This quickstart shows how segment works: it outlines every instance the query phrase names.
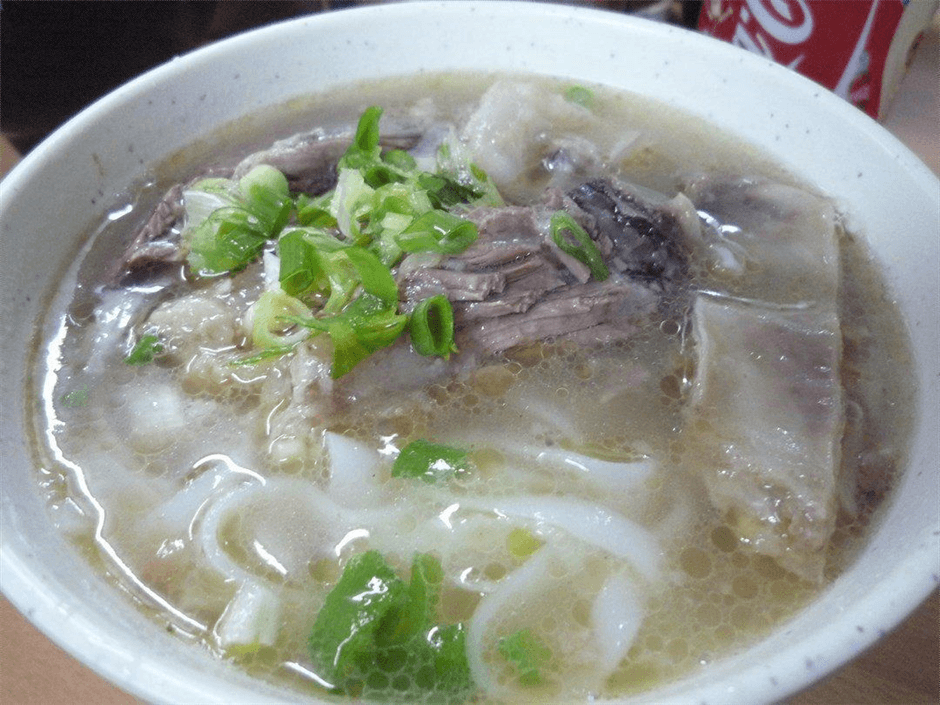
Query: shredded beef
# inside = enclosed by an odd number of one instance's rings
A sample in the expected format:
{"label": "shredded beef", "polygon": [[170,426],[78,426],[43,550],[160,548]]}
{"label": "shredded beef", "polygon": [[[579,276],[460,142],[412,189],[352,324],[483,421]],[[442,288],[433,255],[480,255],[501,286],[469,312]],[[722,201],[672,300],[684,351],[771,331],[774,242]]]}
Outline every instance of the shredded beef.
{"label": "shredded beef", "polygon": [[[465,252],[442,260],[435,268],[411,271],[400,277],[406,309],[432,294],[444,294],[453,303],[460,350],[472,349],[476,356],[498,353],[514,346],[562,337],[575,339],[583,345],[599,344],[628,338],[661,307],[663,292],[673,292],[686,272],[685,253],[675,231],[680,227],[676,218],[669,214],[665,197],[655,202],[604,180],[584,184],[567,195],[551,188],[540,204],[476,209],[467,216],[478,225],[479,239]],[[588,232],[612,273],[605,282],[593,281],[586,265],[560,249],[550,235],[551,215],[558,210],[565,210]]]}

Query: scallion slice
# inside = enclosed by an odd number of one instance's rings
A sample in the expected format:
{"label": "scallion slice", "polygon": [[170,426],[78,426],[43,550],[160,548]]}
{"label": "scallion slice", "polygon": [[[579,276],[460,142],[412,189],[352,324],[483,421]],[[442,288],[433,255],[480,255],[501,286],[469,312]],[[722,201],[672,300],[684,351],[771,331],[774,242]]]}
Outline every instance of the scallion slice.
{"label": "scallion slice", "polygon": [[305,232],[299,229],[283,234],[278,241],[277,246],[280,260],[279,277],[280,286],[284,292],[292,296],[299,296],[313,287],[317,280],[317,258],[314,252],[315,246],[305,238]]}
{"label": "scallion slice", "polygon": [[383,110],[377,106],[371,106],[365,110],[359,119],[353,141],[339,162],[340,169],[344,168],[359,169],[370,164],[378,158],[380,153],[379,140],[380,136],[379,123]]}
{"label": "scallion slice", "polygon": [[378,298],[384,304],[393,308],[397,307],[398,301],[398,288],[390,270],[384,265],[375,254],[363,248],[355,247],[349,247],[343,251],[352,263],[357,272],[364,291]]}
{"label": "scallion slice", "polygon": [[419,354],[426,356],[437,356],[448,359],[451,353],[458,352],[454,339],[454,318],[452,306],[448,299],[443,295],[436,295],[423,300],[418,303],[411,314],[409,330],[413,347]]}
{"label": "scallion slice", "polygon": [[564,93],[564,97],[566,101],[576,104],[588,109],[592,107],[594,100],[594,93],[589,89],[580,85],[572,85]]}
{"label": "scallion slice", "polygon": [[416,252],[427,251],[445,254],[459,254],[475,242],[478,236],[478,230],[474,223],[446,211],[432,210],[418,217],[395,239],[404,252]]}
{"label": "scallion slice", "polygon": [[[574,219],[571,215],[564,211],[556,211],[552,216],[550,224],[553,241],[561,250],[574,257],[586,265],[595,279],[601,281],[608,279],[609,271],[596,245],[587,233]],[[573,243],[565,238],[565,232],[569,232],[578,243]]]}
{"label": "scallion slice", "polygon": [[433,483],[451,478],[458,473],[469,469],[468,452],[463,449],[427,441],[423,439],[417,439],[404,447],[396,458],[391,471],[392,477],[400,477],[420,479],[428,483]]}
{"label": "scallion slice", "polygon": [[386,307],[379,298],[366,293],[355,300],[339,314],[321,318],[284,315],[283,320],[314,330],[327,333],[333,345],[333,360],[330,375],[335,379],[343,376],[374,352],[393,343],[400,336],[408,322],[407,316],[396,313],[395,309]]}
{"label": "scallion slice", "polygon": [[498,640],[497,650],[504,658],[515,666],[520,684],[527,686],[539,685],[542,681],[541,671],[551,659],[552,653],[542,640],[528,629],[524,629]]}
{"label": "scallion slice", "polygon": [[313,198],[304,194],[299,194],[296,200],[297,221],[300,225],[321,228],[337,228],[337,221],[330,211],[330,202],[334,193],[330,191],[322,195]]}
{"label": "scallion slice", "polygon": [[157,336],[152,334],[148,334],[141,337],[135,345],[131,352],[123,359],[126,364],[138,366],[148,364],[153,361],[155,357],[164,352],[164,346]]}
{"label": "scallion slice", "polygon": [[277,236],[288,221],[293,205],[286,178],[279,170],[267,165],[258,165],[251,170],[236,183],[226,179],[204,179],[183,192],[188,224],[182,239],[190,245],[187,260],[192,271],[201,276],[211,276],[240,270],[258,257],[266,241]]}
{"label": "scallion slice", "polygon": [[254,347],[264,349],[271,348],[278,349],[295,344],[310,335],[305,330],[292,330],[295,326],[286,318],[290,316],[303,317],[309,315],[309,310],[301,301],[281,291],[264,291],[252,308],[252,343]]}
{"label": "scallion slice", "polygon": [[247,210],[255,216],[268,237],[276,235],[286,224],[293,206],[286,177],[277,169],[269,165],[261,164],[250,170],[238,183],[238,189],[242,196]]}
{"label": "scallion slice", "polygon": [[258,364],[266,360],[282,356],[290,352],[296,347],[296,343],[265,349],[255,354],[231,361],[230,366],[249,366]]}

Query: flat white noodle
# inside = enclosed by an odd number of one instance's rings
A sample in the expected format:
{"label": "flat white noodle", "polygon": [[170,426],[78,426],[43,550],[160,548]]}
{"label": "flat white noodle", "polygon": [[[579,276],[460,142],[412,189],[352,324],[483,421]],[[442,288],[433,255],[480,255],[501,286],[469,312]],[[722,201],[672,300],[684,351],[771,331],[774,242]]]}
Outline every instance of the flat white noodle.
{"label": "flat white noodle", "polygon": [[[533,457],[537,463],[571,470],[597,488],[619,493],[635,489],[651,475],[657,466],[650,457],[634,462],[618,462],[605,460],[558,447],[553,447],[537,451]],[[530,448],[524,447],[523,452],[533,452]]]}
{"label": "flat white noodle", "polygon": [[567,472],[596,488],[615,496],[626,497],[628,493],[635,490],[653,474],[657,466],[656,461],[647,456],[634,462],[609,461],[557,446],[550,447],[519,444],[518,439],[509,434],[500,435],[496,429],[491,433],[481,434],[455,434],[451,441],[456,445],[470,445],[480,448],[491,448],[499,451],[507,460],[507,473],[524,481],[528,473],[517,468],[538,465]]}
{"label": "flat white noodle", "polygon": [[240,466],[225,454],[212,454],[201,459],[191,467],[195,471],[207,467],[192,479],[186,482],[165,501],[154,508],[144,521],[160,525],[180,536],[186,535],[193,540],[193,522],[200,513],[203,507],[213,499],[232,489],[237,484],[247,480],[264,481],[262,477],[250,469]]}
{"label": "flat white noodle", "polygon": [[250,647],[273,645],[277,639],[281,608],[280,600],[274,590],[258,580],[249,580],[241,584],[213,629],[213,635],[220,646],[225,649],[235,646]]}
{"label": "flat white noodle", "polygon": [[[351,539],[396,533],[401,525],[407,523],[413,511],[411,506],[383,505],[377,508],[351,509],[340,505],[311,482],[296,478],[268,477],[226,488],[204,504],[204,513],[194,521],[193,540],[211,567],[225,577],[241,582],[261,578],[235,561],[219,543],[219,531],[228,517],[246,517],[257,511],[266,511],[270,524],[287,523],[280,531],[255,544],[254,548],[263,560],[277,572],[286,575],[306,561],[328,556],[335,559]],[[283,541],[275,542],[276,537],[282,537]]]}
{"label": "flat white noodle", "polygon": [[194,419],[188,418],[187,407],[191,406],[178,390],[165,383],[154,382],[149,387],[146,395],[127,393],[123,395],[126,403],[119,421],[131,447],[136,451],[142,453],[154,453],[164,450],[180,438]]}
{"label": "flat white noodle", "polygon": [[239,485],[216,498],[209,504],[199,522],[194,538],[210,565],[223,576],[241,582],[258,579],[258,577],[236,562],[219,543],[219,531],[225,519],[231,516],[245,516],[250,510],[253,502],[263,495],[274,496],[279,492],[305,505],[311,519],[322,529],[313,536],[304,537],[308,542],[307,550],[311,557],[332,555],[351,522],[351,515],[328,498],[311,483],[298,480],[268,478],[263,482],[256,481]]}
{"label": "flat white noodle", "polygon": [[217,468],[203,472],[153,511],[152,519],[171,527],[181,534],[191,530],[191,523],[201,508],[210,498],[219,488],[232,482],[235,478],[228,470]]}
{"label": "flat white noodle", "polygon": [[656,581],[660,571],[661,550],[657,541],[646,529],[619,514],[591,502],[557,497],[524,495],[510,498],[494,497],[490,498],[474,497],[460,498],[461,505],[506,516],[529,520],[538,526],[542,524],[561,529],[578,539],[627,561],[647,580]]}
{"label": "flat white noodle", "polygon": [[643,619],[643,607],[635,585],[628,577],[621,573],[610,576],[598,593],[592,607],[591,618],[597,651],[596,665],[600,679],[598,684],[603,684],[627,654],[635,638]]}
{"label": "flat white noodle", "polygon": [[219,544],[218,533],[222,522],[229,512],[237,511],[247,505],[247,500],[264,484],[260,483],[251,483],[237,486],[211,502],[198,523],[198,528],[194,533],[194,540],[211,567],[227,578],[243,583],[256,579],[249,572],[235,562]]}
{"label": "flat white noodle", "polygon": [[[376,532],[370,539],[370,545],[384,553],[408,556],[417,553],[432,553],[440,558],[447,580],[461,589],[482,594],[493,592],[499,588],[499,581],[487,579],[480,567],[492,561],[513,561],[508,548],[509,535],[516,525],[492,513],[480,513],[474,510],[459,511],[460,505],[455,501],[437,514],[419,523],[410,531],[399,522],[399,531]],[[415,497],[411,505],[412,517],[424,516],[424,505]]]}
{"label": "flat white noodle", "polygon": [[466,652],[470,670],[474,683],[488,695],[495,697],[505,697],[512,693],[508,689],[500,687],[483,657],[485,651],[484,638],[491,624],[500,618],[506,610],[516,606],[521,602],[524,595],[533,593],[541,582],[551,580],[550,567],[557,556],[551,548],[546,546],[536,552],[521,566],[501,581],[498,590],[482,599],[467,624]]}
{"label": "flat white noodle", "polygon": [[516,395],[511,388],[506,398],[507,405],[518,408],[520,416],[532,418],[535,432],[541,431],[549,433],[554,436],[567,438],[576,444],[582,441],[582,434],[578,429],[572,414],[566,416],[559,413],[561,409],[558,405],[535,393],[531,393]]}
{"label": "flat white noodle", "polygon": [[340,505],[352,508],[365,508],[375,505],[375,500],[379,490],[378,478],[380,471],[381,456],[374,448],[368,447],[354,440],[333,432],[325,432],[325,443],[330,461],[330,478],[328,490],[329,496]]}

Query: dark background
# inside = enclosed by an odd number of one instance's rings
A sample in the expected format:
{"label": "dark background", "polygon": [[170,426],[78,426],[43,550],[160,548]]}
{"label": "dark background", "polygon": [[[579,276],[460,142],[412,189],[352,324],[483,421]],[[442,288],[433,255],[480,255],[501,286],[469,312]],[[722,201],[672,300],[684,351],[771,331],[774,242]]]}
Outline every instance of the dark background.
{"label": "dark background", "polygon": [[0,130],[21,153],[27,151],[62,122],[100,96],[150,68],[210,41],[265,23],[346,3],[270,1],[258,2],[217,2],[206,0],[190,2],[66,1],[4,0],[0,6]]}
{"label": "dark background", "polygon": [[[20,153],[25,153],[66,119],[97,98],[148,69],[199,46],[254,27],[303,14],[377,3],[381,0],[239,0],[143,1],[109,0],[1,0],[0,5],[0,130]],[[584,0],[570,4],[590,5],[615,11],[632,11],[645,4],[643,0]],[[699,1],[676,2],[670,20],[693,26],[698,15]]]}

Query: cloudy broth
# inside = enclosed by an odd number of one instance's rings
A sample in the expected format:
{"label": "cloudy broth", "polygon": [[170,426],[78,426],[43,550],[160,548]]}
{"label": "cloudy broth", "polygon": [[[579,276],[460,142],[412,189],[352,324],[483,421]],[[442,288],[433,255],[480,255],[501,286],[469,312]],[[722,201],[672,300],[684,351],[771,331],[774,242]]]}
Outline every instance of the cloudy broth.
{"label": "cloudy broth", "polygon": [[[352,558],[376,550],[406,583],[416,554],[434,556],[443,573],[435,624],[464,626],[472,687],[421,689],[407,667],[365,668],[347,693],[378,699],[565,701],[638,692],[693,671],[756,641],[814,598],[853,558],[904,460],[912,385],[907,335],[863,242],[833,223],[839,288],[833,301],[845,428],[836,439],[837,495],[821,574],[785,568],[762,546],[737,509],[723,508],[701,459],[722,434],[694,415],[703,364],[692,311],[701,296],[744,306],[753,298],[747,284],[728,284],[730,274],[692,256],[677,287],[657,286],[654,317],[607,344],[586,344],[570,334],[532,340],[460,364],[462,349],[447,364],[409,356],[406,345],[381,351],[344,378],[329,382],[315,372],[327,353],[315,339],[281,356],[249,365],[231,364],[251,348],[249,310],[269,284],[261,260],[232,275],[197,279],[179,263],[130,281],[114,277],[113,253],[122,251],[168,187],[214,165],[228,165],[282,137],[315,127],[349,135],[366,106],[382,105],[392,134],[472,124],[494,79],[475,76],[430,76],[296,101],[274,113],[243,119],[162,164],[92,232],[53,302],[36,345],[32,397],[39,484],[56,525],[89,561],[128,593],[153,620],[254,674],[312,696],[326,692],[308,643],[318,615]],[[581,92],[562,82],[525,80],[519,95],[565,100],[549,126],[535,120],[518,140],[522,160],[512,181],[495,178],[506,201],[528,206],[552,185],[576,183],[583,168],[672,199],[700,173],[728,174],[794,186],[788,175],[753,151],[663,106],[596,88]],[[442,483],[392,475],[393,461],[416,438],[467,450],[466,467]],[[162,334],[165,350],[151,365],[125,365],[130,343],[151,328]],[[536,633],[537,677],[524,670],[499,639]],[[788,311],[817,293],[794,292],[785,281],[765,294],[773,308]],[[600,627],[611,619],[631,635],[623,644]],[[553,159],[561,152],[602,156],[564,162]]]}

